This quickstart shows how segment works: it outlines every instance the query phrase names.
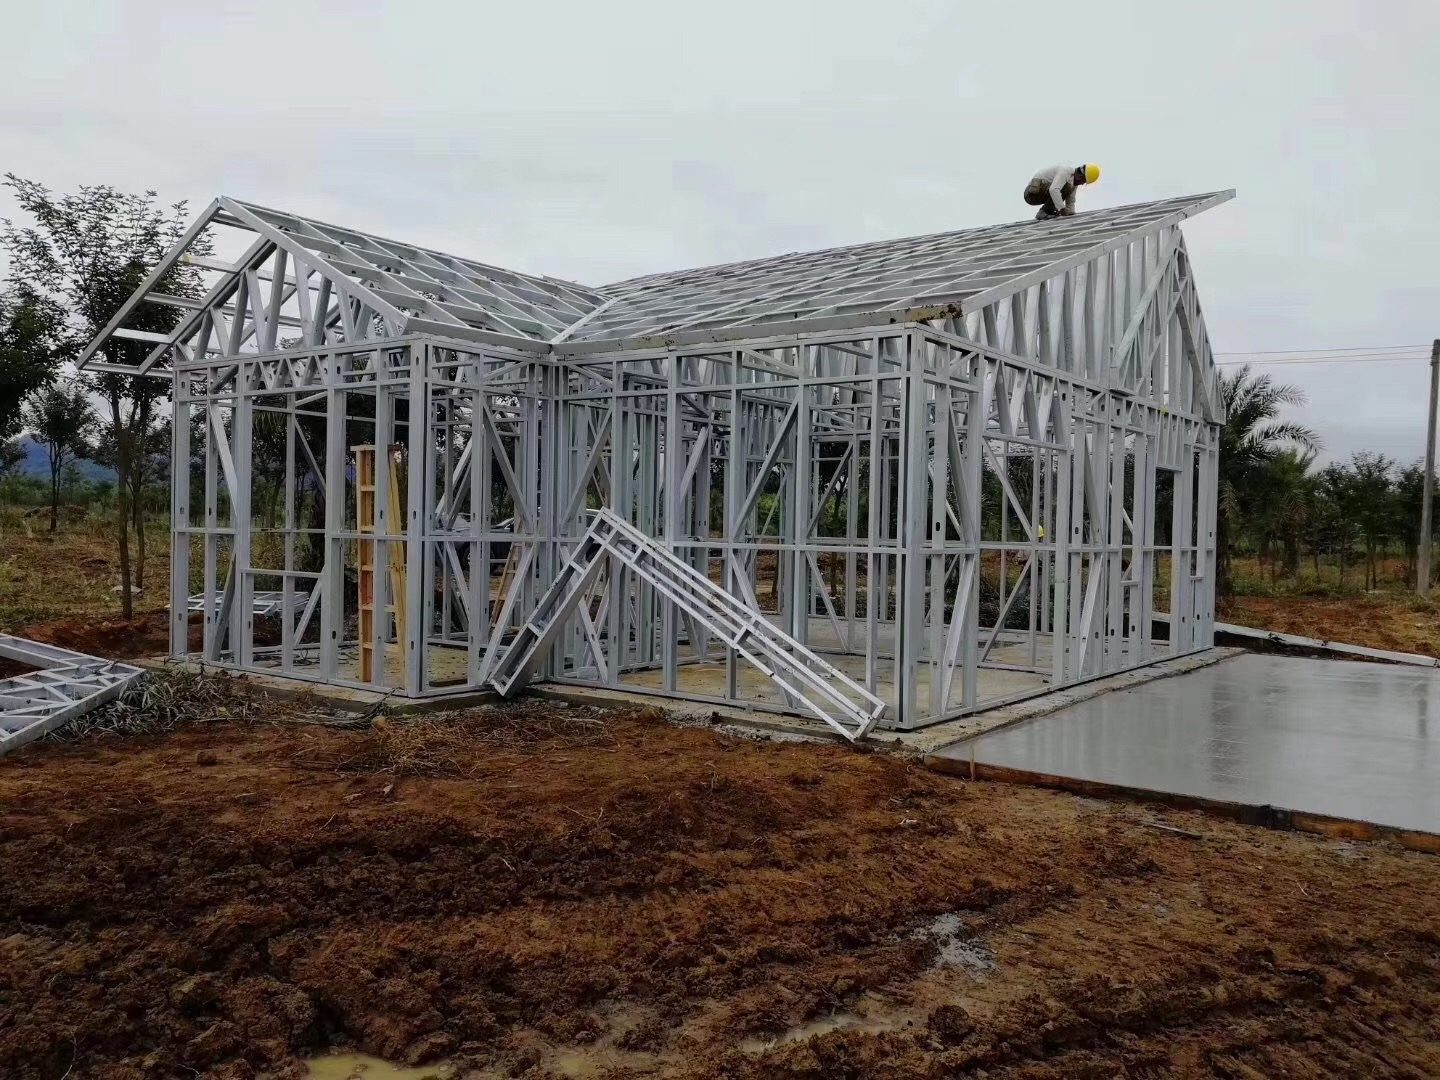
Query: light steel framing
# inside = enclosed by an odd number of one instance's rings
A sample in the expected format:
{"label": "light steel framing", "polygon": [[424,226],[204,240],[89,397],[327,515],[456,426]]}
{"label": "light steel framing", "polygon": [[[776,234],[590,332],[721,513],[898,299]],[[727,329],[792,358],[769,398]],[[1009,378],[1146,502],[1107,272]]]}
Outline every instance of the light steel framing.
{"label": "light steel framing", "polygon": [[[481,687],[605,508],[887,707],[881,724],[907,729],[1210,646],[1213,634],[1219,387],[1179,222],[1232,196],[1223,193],[1079,215],[647,277],[598,289],[504,270],[225,198],[210,207],[85,354],[86,364],[117,370],[108,342],[144,340],[152,347],[136,370],[174,381],[172,654],[188,656],[191,617],[204,623],[197,659],[223,666],[361,686],[355,572],[360,541],[352,447],[392,447],[404,520],[390,520],[392,470],[376,469],[374,566],[404,566],[404,573],[375,575],[374,611],[406,615],[370,620],[376,657],[369,685],[416,697]],[[813,706],[615,549],[599,559],[564,626],[548,629],[539,678],[785,712]],[[157,296],[154,283],[182,258],[208,275],[204,297]],[[173,333],[127,331],[129,314],[149,302],[181,309]],[[241,233],[235,260],[188,255],[205,230]]]}
{"label": "light steel framing", "polygon": [[129,684],[143,675],[141,668],[22,638],[0,634],[0,659],[15,661],[34,670],[0,680],[0,757],[119,696]]}

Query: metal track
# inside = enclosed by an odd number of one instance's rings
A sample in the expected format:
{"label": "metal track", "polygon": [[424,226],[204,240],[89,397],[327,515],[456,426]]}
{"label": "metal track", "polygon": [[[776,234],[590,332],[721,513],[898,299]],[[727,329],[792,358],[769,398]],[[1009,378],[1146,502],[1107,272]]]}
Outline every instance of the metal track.
{"label": "metal track", "polygon": [[[251,612],[256,617],[272,617],[282,614],[284,609],[285,595],[283,591],[253,591],[251,598]],[[204,613],[206,596],[202,593],[188,597],[187,610],[193,613]],[[291,604],[303,610],[308,604],[310,594],[308,590],[297,590],[292,595]]]}
{"label": "metal track", "polygon": [[0,657],[39,668],[33,672],[0,680],[0,756],[38,738],[49,731],[117,696],[131,682],[144,672],[136,667],[9,635],[0,635]]}
{"label": "metal track", "polygon": [[886,703],[774,625],[764,615],[721,588],[663,546],[604,508],[592,512],[592,525],[507,650],[499,657],[488,674],[489,682],[503,695],[509,696],[528,681],[581,602],[586,600],[606,557],[612,555],[690,617],[780,686],[793,699],[850,741],[862,739],[886,710]]}

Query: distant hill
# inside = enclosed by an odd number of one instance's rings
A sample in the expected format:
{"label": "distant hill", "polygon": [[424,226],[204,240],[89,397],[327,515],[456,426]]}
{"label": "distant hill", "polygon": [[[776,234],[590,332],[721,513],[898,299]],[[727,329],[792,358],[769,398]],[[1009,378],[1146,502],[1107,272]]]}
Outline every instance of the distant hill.
{"label": "distant hill", "polygon": [[[21,474],[48,479],[50,475],[48,456],[43,445],[25,435],[20,441],[26,455],[18,470]],[[112,469],[81,458],[77,463],[84,478],[89,482],[102,481],[115,481],[116,475]]]}

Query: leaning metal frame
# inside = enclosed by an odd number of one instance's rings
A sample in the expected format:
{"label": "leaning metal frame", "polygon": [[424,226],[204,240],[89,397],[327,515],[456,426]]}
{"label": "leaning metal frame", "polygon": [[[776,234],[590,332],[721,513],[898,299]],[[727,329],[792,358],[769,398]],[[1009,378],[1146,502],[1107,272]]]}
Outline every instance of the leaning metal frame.
{"label": "leaning metal frame", "polygon": [[[889,703],[884,725],[907,729],[1208,647],[1213,639],[1219,388],[1179,222],[1229,194],[1099,212],[1062,222],[1002,227],[634,280],[600,289],[517,274],[226,199],[217,200],[85,355],[95,368],[110,336],[153,345],[142,370],[174,379],[172,654],[216,665],[424,697],[477,688],[586,530],[587,508],[606,506]],[[540,670],[550,680],[786,712],[800,706],[613,556]],[[191,259],[219,276],[202,300],[157,295],[153,284],[210,224],[242,228],[255,239],[238,260]],[[360,682],[353,577],[360,543],[373,541],[374,608],[406,619],[372,618],[376,664],[370,682]],[[377,468],[373,532],[356,520],[353,446],[405,447],[395,469]],[[123,329],[139,302],[168,304],[185,312],[168,336]],[[1154,640],[1157,593],[1170,612],[1168,640]],[[402,521],[390,515],[390,483],[403,485]],[[198,651],[189,644],[192,607],[204,624]],[[1156,529],[1162,491],[1172,507]]]}

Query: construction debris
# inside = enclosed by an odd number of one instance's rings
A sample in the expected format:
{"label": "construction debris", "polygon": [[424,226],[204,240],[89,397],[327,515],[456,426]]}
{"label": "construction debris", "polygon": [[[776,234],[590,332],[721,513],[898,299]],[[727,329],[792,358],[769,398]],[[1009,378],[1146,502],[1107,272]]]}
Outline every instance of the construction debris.
{"label": "construction debris", "polygon": [[36,669],[0,680],[0,756],[7,753],[117,697],[124,688],[142,675],[141,668],[10,635],[0,635],[0,657]]}

